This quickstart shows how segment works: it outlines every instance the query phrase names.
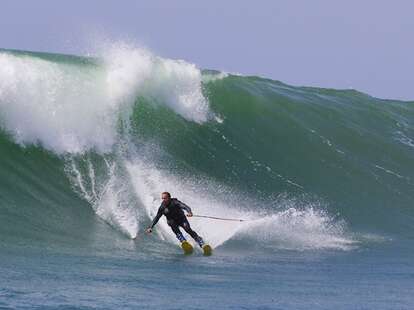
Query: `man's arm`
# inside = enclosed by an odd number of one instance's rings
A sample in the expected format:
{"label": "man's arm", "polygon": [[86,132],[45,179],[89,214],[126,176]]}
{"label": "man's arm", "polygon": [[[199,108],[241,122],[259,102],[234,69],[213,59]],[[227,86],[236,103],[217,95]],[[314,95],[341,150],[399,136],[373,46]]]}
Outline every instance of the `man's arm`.
{"label": "man's arm", "polygon": [[177,203],[179,207],[187,212],[188,214],[187,216],[191,217],[193,215],[192,212],[191,208],[189,206],[182,202],[177,199]]}
{"label": "man's arm", "polygon": [[146,231],[149,233],[151,233],[154,226],[156,225],[160,218],[163,214],[162,209],[162,204],[159,208],[157,213],[153,220],[151,225]]}

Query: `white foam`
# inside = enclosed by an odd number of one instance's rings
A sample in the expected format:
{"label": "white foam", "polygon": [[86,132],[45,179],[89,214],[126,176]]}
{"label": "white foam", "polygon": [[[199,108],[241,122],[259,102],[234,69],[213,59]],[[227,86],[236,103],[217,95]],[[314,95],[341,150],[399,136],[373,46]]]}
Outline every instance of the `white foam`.
{"label": "white foam", "polygon": [[[413,139],[409,137],[401,131],[396,131],[395,134],[396,138],[395,139],[405,145],[410,147],[414,148],[414,139]],[[401,125],[398,126],[401,127]]]}
{"label": "white foam", "polygon": [[379,165],[374,164],[373,166],[378,169],[383,171],[387,173],[397,177],[397,178],[404,179],[408,180],[410,178],[401,175],[391,170],[385,168]]}
{"label": "white foam", "polygon": [[244,238],[253,240],[258,242],[265,247],[281,249],[303,250],[316,249],[332,249],[347,250],[355,248],[357,242],[345,234],[343,222],[334,220],[327,214],[308,205],[304,210],[294,208],[290,208],[284,211],[279,211],[248,223],[239,233],[238,238]]}
{"label": "white foam", "polygon": [[203,74],[202,79],[203,82],[206,83],[213,82],[219,80],[221,80],[229,76],[230,74],[226,72],[221,72],[215,73],[216,72],[212,73],[207,73]]}
{"label": "white foam", "polygon": [[110,152],[114,144],[119,140],[117,127],[120,116],[128,121],[137,96],[149,96],[159,103],[166,105],[189,120],[201,123],[207,120],[209,116],[208,102],[203,96],[201,87],[201,73],[194,65],[178,60],[162,59],[145,50],[131,47],[121,44],[114,44],[106,48],[99,65],[60,63],[49,61],[32,56],[15,55],[8,53],[0,53],[0,126],[13,135],[16,142],[24,145],[40,143],[44,147],[59,154],[66,153],[81,153],[91,149],[103,153]]}
{"label": "white foam", "polygon": [[189,120],[201,123],[207,120],[209,115],[209,110],[208,103],[202,93],[201,83],[202,79],[200,70],[194,65],[181,60],[166,59],[155,56],[145,49],[138,49],[121,43],[108,46],[102,56],[108,71],[107,76],[107,81],[111,97],[115,102],[130,97],[134,98],[138,95],[151,96],[169,107]]}
{"label": "white foam", "polygon": [[54,63],[31,57],[0,54],[0,108],[1,126],[13,135],[17,143],[25,144],[40,143],[45,147],[58,153],[69,152],[80,152],[89,146],[94,147],[101,151],[107,150],[114,142],[115,123],[113,119],[110,102],[105,97],[104,84],[98,71],[86,68]]}

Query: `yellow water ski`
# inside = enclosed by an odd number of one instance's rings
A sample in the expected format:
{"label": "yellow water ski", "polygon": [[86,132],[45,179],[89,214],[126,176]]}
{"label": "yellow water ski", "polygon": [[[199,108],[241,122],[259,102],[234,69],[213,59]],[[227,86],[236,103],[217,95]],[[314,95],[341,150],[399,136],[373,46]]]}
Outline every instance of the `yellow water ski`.
{"label": "yellow water ski", "polygon": [[183,241],[181,244],[181,246],[184,252],[184,254],[192,254],[193,250],[193,246],[187,241]]}
{"label": "yellow water ski", "polygon": [[210,245],[206,244],[202,247],[203,251],[203,254],[206,256],[210,256],[212,253],[212,249]]}

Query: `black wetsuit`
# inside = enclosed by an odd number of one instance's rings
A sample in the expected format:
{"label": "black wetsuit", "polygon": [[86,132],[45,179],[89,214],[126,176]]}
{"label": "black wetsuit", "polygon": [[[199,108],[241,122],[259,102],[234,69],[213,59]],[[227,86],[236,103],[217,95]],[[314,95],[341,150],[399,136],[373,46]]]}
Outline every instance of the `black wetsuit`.
{"label": "black wetsuit", "polygon": [[196,232],[192,230],[183,210],[185,210],[189,213],[191,213],[191,208],[177,199],[176,198],[172,198],[167,206],[163,202],[158,210],[157,214],[153,220],[151,227],[152,228],[156,225],[162,215],[166,216],[168,224],[181,242],[186,240],[180,231],[179,226],[183,227],[186,232],[202,247],[204,243],[202,239]]}

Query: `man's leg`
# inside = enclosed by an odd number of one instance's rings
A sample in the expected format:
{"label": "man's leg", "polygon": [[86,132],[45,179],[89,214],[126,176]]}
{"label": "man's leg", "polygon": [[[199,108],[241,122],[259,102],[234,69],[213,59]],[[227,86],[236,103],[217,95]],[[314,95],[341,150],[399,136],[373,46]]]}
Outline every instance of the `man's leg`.
{"label": "man's leg", "polygon": [[179,225],[173,220],[169,220],[168,223],[172,230],[175,234],[177,238],[180,242],[186,241],[186,239],[181,232],[179,228]]}
{"label": "man's leg", "polygon": [[203,239],[193,230],[191,228],[189,223],[187,219],[184,218],[182,222],[181,224],[180,222],[180,226],[182,226],[187,233],[198,243],[200,247],[203,247],[204,243]]}

